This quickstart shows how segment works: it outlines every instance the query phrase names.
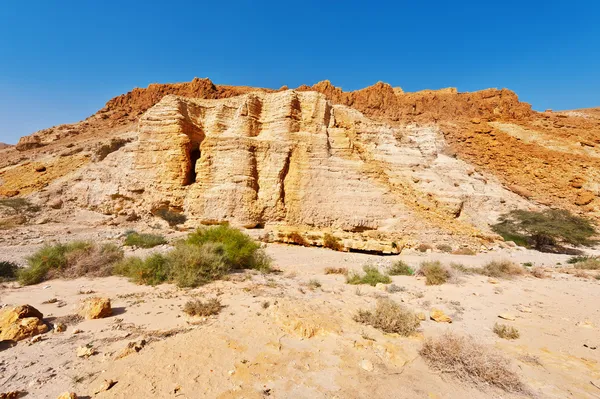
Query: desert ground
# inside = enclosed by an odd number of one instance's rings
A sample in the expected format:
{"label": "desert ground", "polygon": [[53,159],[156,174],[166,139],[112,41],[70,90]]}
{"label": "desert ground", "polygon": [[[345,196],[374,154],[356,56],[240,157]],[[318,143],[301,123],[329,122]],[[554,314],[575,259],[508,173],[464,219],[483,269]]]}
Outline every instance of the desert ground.
{"label": "desert ground", "polygon": [[[122,277],[56,279],[21,288],[15,282],[3,283],[0,289],[0,306],[29,304],[42,312],[49,327],[60,321],[68,327],[64,332],[53,331],[0,348],[0,392],[22,391],[32,398],[55,398],[67,390],[81,397],[108,398],[264,398],[600,398],[600,282],[592,272],[574,275],[565,255],[544,254],[520,248],[501,249],[472,256],[410,250],[394,256],[381,256],[271,243],[263,245],[273,260],[274,272],[243,271],[193,289],[182,289],[170,284],[151,286],[137,285]],[[525,389],[511,393],[484,383],[462,379],[431,367],[419,352],[427,338],[443,336],[447,332],[466,337],[509,359],[508,367],[520,377]],[[544,272],[498,279],[458,272],[444,285],[427,286],[422,276],[392,276],[392,285],[349,285],[341,274],[325,274],[325,268],[342,268],[359,272],[366,263],[383,271],[399,258],[416,269],[422,261],[439,260],[444,264],[460,263],[469,268],[483,265],[491,260],[507,260]],[[123,228],[106,226],[100,227],[48,224],[5,230],[0,238],[1,259],[24,264],[26,257],[52,238],[64,241],[79,239],[122,243]],[[382,298],[388,298],[426,316],[416,332],[407,337],[387,333],[353,319],[359,309],[372,310]],[[86,321],[73,315],[81,300],[94,296],[111,298],[112,316]],[[205,317],[188,316],[181,310],[185,302],[194,299],[219,298],[223,307],[218,315]],[[520,338],[512,340],[499,338],[492,330],[497,321],[519,329]],[[126,249],[126,254],[144,255],[170,249],[168,244],[149,249]],[[429,317],[436,308],[451,318],[451,323],[434,321]],[[88,357],[76,356],[80,347],[93,349]],[[166,238],[171,240],[185,233],[171,232]]]}

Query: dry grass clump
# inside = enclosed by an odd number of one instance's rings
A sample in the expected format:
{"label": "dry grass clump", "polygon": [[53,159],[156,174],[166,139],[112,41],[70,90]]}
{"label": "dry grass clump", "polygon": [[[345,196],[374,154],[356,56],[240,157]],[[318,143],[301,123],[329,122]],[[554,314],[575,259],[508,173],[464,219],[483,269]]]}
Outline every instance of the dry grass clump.
{"label": "dry grass clump", "polygon": [[292,232],[287,234],[287,239],[290,244],[305,246],[306,247],[310,245],[308,241],[299,233],[295,231]]}
{"label": "dry grass clump", "polygon": [[322,285],[319,280],[315,279],[311,279],[307,284],[308,287],[312,290],[314,290],[321,287]]}
{"label": "dry grass clump", "polygon": [[476,255],[476,252],[469,248],[465,248],[467,247],[463,248],[460,248],[453,251],[452,254],[459,255]]}
{"label": "dry grass clump", "polygon": [[536,278],[543,279],[547,277],[546,273],[545,272],[542,268],[536,267],[531,270],[531,275]]}
{"label": "dry grass clump", "polygon": [[501,355],[478,343],[470,337],[463,337],[448,333],[438,338],[429,338],[424,343],[420,353],[430,367],[438,371],[449,374],[460,380],[472,382],[476,384],[485,384],[497,387],[509,392],[525,392],[526,388],[518,374],[511,370],[509,360]]}
{"label": "dry grass clump", "polygon": [[325,268],[325,273],[326,275],[330,274],[334,274],[347,275],[348,273],[348,269],[343,267],[336,268],[332,267],[329,267]]}
{"label": "dry grass clump", "polygon": [[440,285],[445,283],[452,277],[452,273],[449,269],[445,267],[438,261],[432,261],[430,262],[425,262],[421,263],[420,267],[417,273],[422,276],[426,277],[426,285]]}
{"label": "dry grass clump", "polygon": [[427,252],[427,250],[431,250],[433,249],[431,245],[427,244],[420,244],[417,248],[417,250],[424,253],[425,252]]}
{"label": "dry grass clump", "polygon": [[599,259],[595,257],[591,257],[584,260],[575,263],[574,266],[576,269],[591,270],[600,270],[600,259]]}
{"label": "dry grass clump", "polygon": [[134,231],[130,231],[126,236],[124,244],[126,246],[134,246],[142,248],[152,248],[156,246],[164,244],[167,242],[163,236],[161,235],[142,233],[138,233]]}
{"label": "dry grass clump", "polygon": [[381,273],[377,268],[373,266],[365,265],[363,267],[364,275],[362,275],[352,272],[347,275],[346,283],[354,285],[366,284],[374,286],[378,283],[388,284],[392,282],[390,277]]}
{"label": "dry grass clump", "polygon": [[492,261],[488,263],[484,266],[475,270],[479,274],[481,274],[489,277],[502,278],[509,278],[513,276],[523,275],[525,273],[525,269],[521,266],[507,260],[500,261]]}
{"label": "dry grass clump", "polygon": [[401,275],[410,276],[414,275],[414,269],[409,266],[408,264],[401,260],[394,262],[391,266],[387,271],[387,274],[392,276]]}
{"label": "dry grass clump", "polygon": [[185,303],[183,310],[185,313],[191,316],[201,316],[205,317],[218,314],[224,306],[223,306],[218,298],[212,298],[205,302],[198,300],[191,300]]}
{"label": "dry grass clump", "polygon": [[495,323],[493,330],[493,332],[501,338],[507,339],[510,340],[516,339],[520,337],[520,334],[517,328],[504,324]]}
{"label": "dry grass clump", "polygon": [[340,239],[330,234],[326,233],[325,233],[323,237],[323,247],[331,249],[337,251],[343,251],[345,247],[341,244]]}
{"label": "dry grass clump", "polygon": [[445,253],[450,253],[452,252],[452,248],[450,245],[446,244],[439,244],[435,247],[440,251],[441,251]]}
{"label": "dry grass clump", "polygon": [[387,333],[396,333],[403,336],[408,336],[414,333],[420,325],[420,321],[416,314],[402,305],[388,299],[380,299],[377,303],[376,307],[374,311],[361,310],[355,315],[354,320],[364,324],[370,325]]}

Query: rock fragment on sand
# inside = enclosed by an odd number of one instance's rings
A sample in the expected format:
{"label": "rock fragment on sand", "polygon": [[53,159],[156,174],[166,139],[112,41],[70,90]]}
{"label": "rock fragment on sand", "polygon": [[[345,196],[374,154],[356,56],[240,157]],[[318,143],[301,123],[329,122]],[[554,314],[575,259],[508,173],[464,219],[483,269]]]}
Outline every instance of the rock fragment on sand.
{"label": "rock fragment on sand", "polygon": [[507,313],[501,313],[503,314],[499,314],[498,317],[505,320],[512,321],[516,320],[516,317],[514,315]]}
{"label": "rock fragment on sand", "polygon": [[97,354],[97,352],[93,347],[83,346],[77,349],[76,353],[77,357],[87,358],[96,354]]}
{"label": "rock fragment on sand", "polygon": [[488,281],[491,284],[499,284],[499,281],[498,280],[493,278],[489,278]]}
{"label": "rock fragment on sand", "polygon": [[44,333],[48,331],[48,327],[43,321],[43,314],[30,305],[23,305],[12,308],[6,308],[0,311],[0,341],[6,340],[13,341],[18,341]]}
{"label": "rock fragment on sand", "polygon": [[362,359],[359,364],[361,368],[367,371],[371,372],[374,370],[374,366],[371,361],[370,361],[367,359]]}
{"label": "rock fragment on sand", "polygon": [[106,298],[98,297],[91,297],[83,300],[80,306],[78,311],[79,315],[88,319],[97,319],[107,317],[112,315],[112,312],[110,299]]}
{"label": "rock fragment on sand", "polygon": [[116,359],[120,359],[134,353],[141,351],[146,344],[146,340],[142,339],[141,341],[137,342],[130,342],[116,357]]}
{"label": "rock fragment on sand", "polygon": [[425,321],[426,319],[426,314],[423,312],[418,312],[416,315],[419,320],[421,321]]}
{"label": "rock fragment on sand", "polygon": [[101,392],[107,391],[113,387],[113,386],[118,382],[111,379],[107,379],[109,380],[104,380],[104,381],[94,392],[94,394],[97,394]]}
{"label": "rock fragment on sand", "polygon": [[78,397],[75,393],[71,392],[65,392],[61,394],[57,399],[78,399]]}
{"label": "rock fragment on sand", "polygon": [[452,323],[452,318],[444,313],[442,310],[438,309],[432,309],[430,316],[431,319],[437,322],[443,322]]}
{"label": "rock fragment on sand", "polygon": [[57,333],[66,331],[66,326],[64,323],[60,322],[53,324],[53,326],[54,332],[58,332]]}

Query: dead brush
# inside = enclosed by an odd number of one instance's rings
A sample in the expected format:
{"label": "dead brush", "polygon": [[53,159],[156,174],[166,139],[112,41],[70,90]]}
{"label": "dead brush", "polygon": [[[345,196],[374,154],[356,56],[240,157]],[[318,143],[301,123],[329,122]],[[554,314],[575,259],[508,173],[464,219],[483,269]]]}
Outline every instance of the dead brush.
{"label": "dead brush", "polygon": [[387,333],[396,333],[403,336],[408,336],[414,333],[420,325],[420,321],[418,317],[414,312],[399,304],[389,299],[379,299],[374,311],[360,310],[359,309],[353,320],[365,324],[370,325]]}
{"label": "dead brush", "polygon": [[501,338],[511,340],[517,339],[521,336],[517,328],[510,326],[505,324],[495,323],[493,330],[494,333]]}
{"label": "dead brush", "polygon": [[531,269],[531,275],[536,278],[543,279],[547,277],[548,277],[544,269],[538,267]]}
{"label": "dead brush", "polygon": [[500,261],[492,261],[480,268],[475,269],[476,273],[490,277],[499,278],[510,278],[514,276],[522,275],[526,272],[524,268],[514,263],[507,260]]}
{"label": "dead brush", "polygon": [[191,300],[185,303],[183,308],[183,312],[191,316],[201,316],[205,317],[218,314],[224,306],[223,306],[218,298],[212,298],[205,302],[198,300]]}
{"label": "dead brush", "polygon": [[333,274],[337,274],[346,276],[348,273],[348,269],[343,267],[337,267],[339,268],[331,267],[326,267],[324,271],[326,275]]}
{"label": "dead brush", "polygon": [[460,380],[474,383],[494,386],[509,392],[527,393],[527,389],[517,373],[511,370],[511,366],[508,359],[491,349],[478,343],[471,337],[458,336],[451,333],[447,333],[439,337],[426,339],[419,353],[432,369],[449,374]]}
{"label": "dead brush", "polygon": [[420,267],[416,273],[416,275],[420,276],[424,276],[426,280],[426,285],[440,285],[445,283],[453,276],[452,271],[448,268],[444,266],[438,261],[432,261],[430,262],[425,262],[421,263]]}

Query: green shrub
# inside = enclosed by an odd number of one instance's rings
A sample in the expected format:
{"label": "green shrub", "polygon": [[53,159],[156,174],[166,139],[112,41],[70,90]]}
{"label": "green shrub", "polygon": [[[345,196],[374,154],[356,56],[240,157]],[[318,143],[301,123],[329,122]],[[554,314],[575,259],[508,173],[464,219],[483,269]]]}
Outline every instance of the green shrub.
{"label": "green shrub", "polygon": [[330,234],[326,233],[325,233],[323,237],[323,247],[331,249],[337,251],[342,251],[344,250],[344,246],[340,243],[340,239]]}
{"label": "green shrub", "polygon": [[143,248],[151,248],[160,245],[164,244],[167,242],[163,236],[154,234],[141,233],[141,234],[134,231],[127,234],[124,244],[126,246],[135,246]]}
{"label": "green shrub", "polygon": [[0,282],[13,280],[17,278],[17,275],[19,270],[19,266],[15,263],[8,261],[0,261]]}
{"label": "green shrub", "polygon": [[373,266],[366,265],[362,267],[365,274],[361,276],[361,275],[353,272],[349,273],[347,277],[347,283],[352,285],[365,284],[369,285],[374,286],[378,283],[388,284],[391,283],[390,277],[381,273],[377,268]]}
{"label": "green shrub", "polygon": [[425,262],[421,263],[419,270],[419,274],[425,276],[426,280],[426,285],[440,285],[445,283],[453,276],[448,268],[443,267],[439,261],[432,261],[430,262]]}
{"label": "green shrub", "polygon": [[491,228],[507,241],[511,240],[520,245],[534,248],[544,252],[569,252],[562,245],[567,244],[575,246],[592,246],[597,242],[591,239],[596,233],[595,227],[586,219],[573,215],[568,210],[555,210],[551,209],[539,212],[520,210],[512,211],[500,217],[500,222]]}
{"label": "green shrub", "polygon": [[387,299],[382,299],[377,302],[377,305],[374,311],[359,310],[354,318],[355,321],[365,324],[370,325],[387,333],[396,333],[403,336],[408,336],[414,333],[420,325],[420,320],[414,312],[391,300]]}
{"label": "green shrub", "polygon": [[169,226],[173,227],[186,222],[187,218],[184,214],[176,212],[170,210],[165,208],[161,208],[154,213],[155,215],[168,222]]}
{"label": "green shrub", "polygon": [[208,242],[198,245],[192,245],[182,242],[177,244],[175,248],[167,254],[167,260],[170,266],[170,275],[173,281],[180,287],[196,287],[221,278],[231,270],[231,266],[228,264],[223,245],[212,242]]}
{"label": "green shrub", "polygon": [[474,269],[475,272],[489,277],[502,278],[509,278],[513,276],[525,274],[525,269],[522,267],[514,263],[507,260],[503,260],[501,261],[491,261],[481,268]]}
{"label": "green shrub", "polygon": [[585,261],[595,257],[593,257],[586,255],[583,255],[579,256],[574,256],[570,258],[565,262],[569,264],[574,264],[576,263]]}
{"label": "green shrub", "polygon": [[19,270],[18,275],[19,282],[24,285],[36,284],[45,280],[53,278],[74,278],[84,276],[90,276],[95,277],[111,275],[113,264],[123,258],[123,251],[113,244],[96,245],[90,242],[76,241],[65,244],[46,245],[31,256],[27,258],[28,267]]}
{"label": "green shrub", "polygon": [[409,266],[408,264],[401,260],[394,262],[388,270],[387,273],[388,275],[393,276],[399,275],[412,276],[414,273],[414,269]]}
{"label": "green shrub", "polygon": [[128,277],[133,281],[139,284],[155,285],[163,283],[169,279],[170,272],[170,268],[166,258],[161,254],[155,253],[143,260],[138,257],[129,257],[124,259],[115,265],[113,270],[114,274],[122,275]]}

